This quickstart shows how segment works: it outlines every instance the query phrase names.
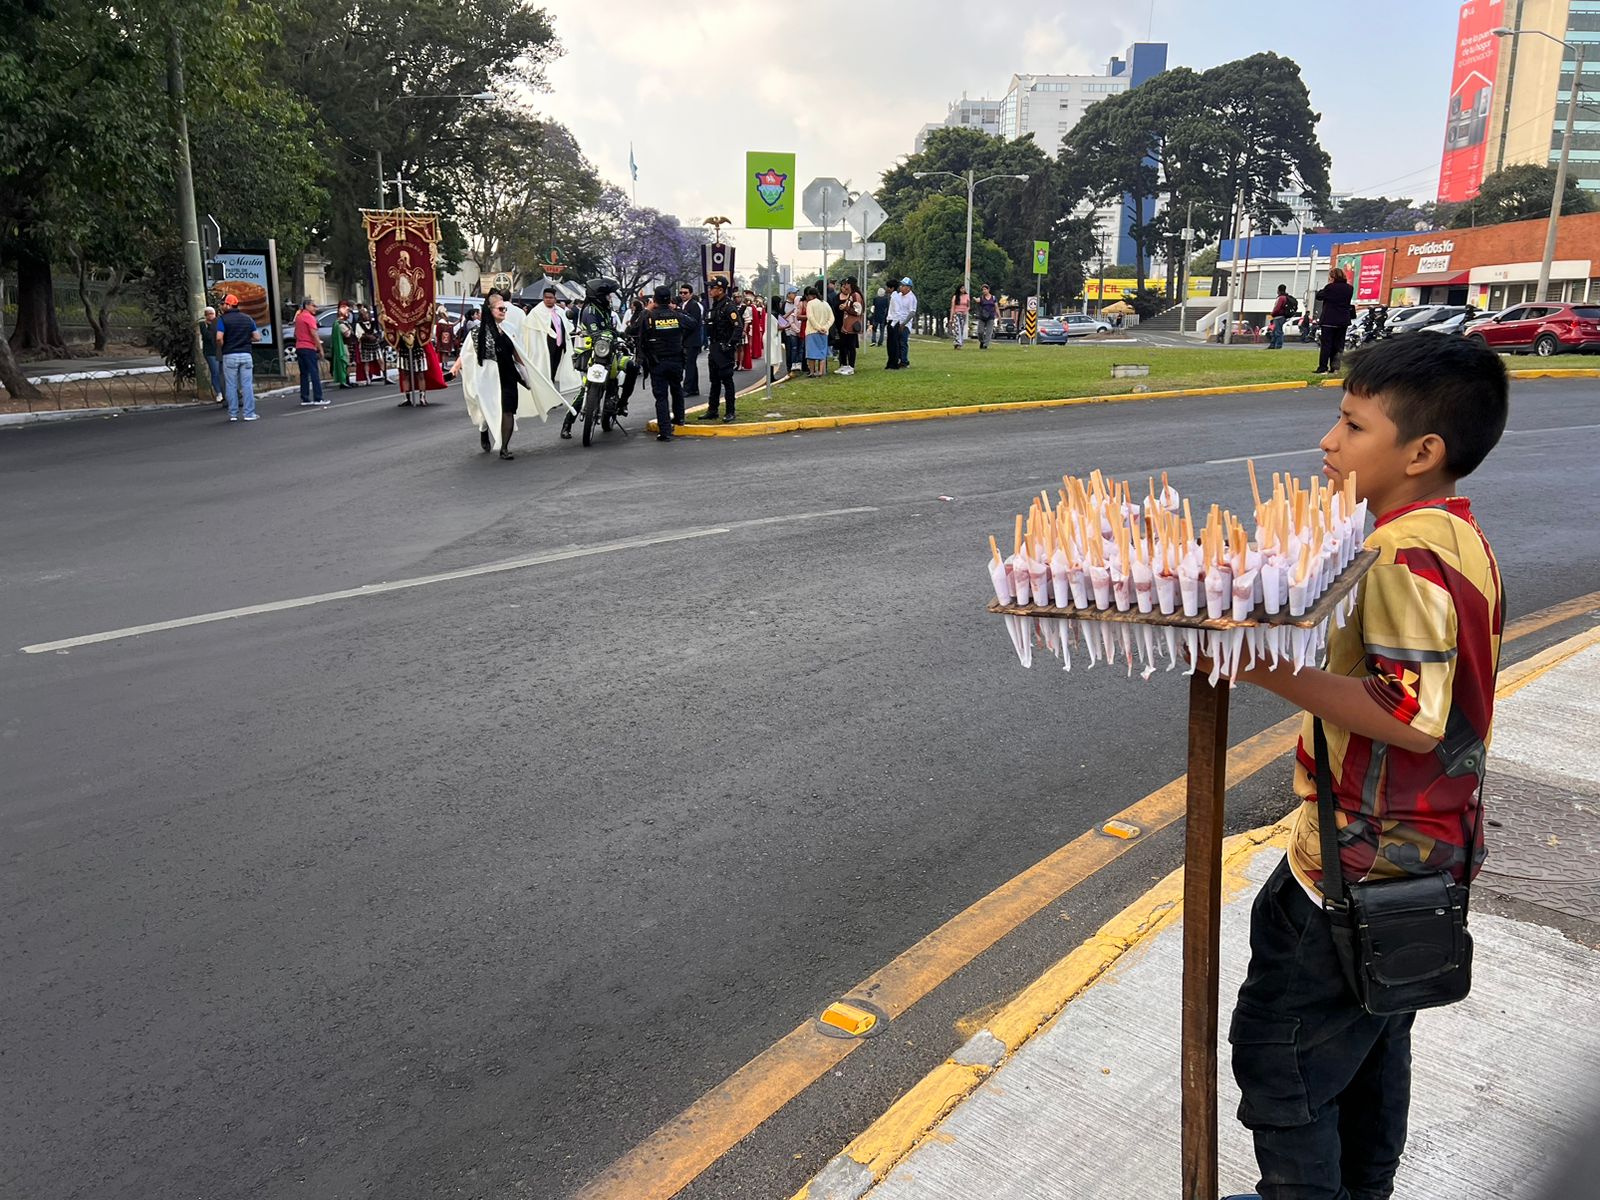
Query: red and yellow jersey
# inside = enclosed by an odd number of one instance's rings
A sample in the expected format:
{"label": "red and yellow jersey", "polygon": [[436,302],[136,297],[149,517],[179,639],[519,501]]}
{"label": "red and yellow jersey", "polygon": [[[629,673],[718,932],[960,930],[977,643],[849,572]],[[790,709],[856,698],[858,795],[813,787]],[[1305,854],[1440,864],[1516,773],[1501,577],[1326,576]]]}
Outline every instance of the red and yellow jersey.
{"label": "red and yellow jersey", "polygon": [[[1501,579],[1493,554],[1464,497],[1402,507],[1381,517],[1366,544],[1381,556],[1362,582],[1357,608],[1345,627],[1329,630],[1327,670],[1363,679],[1370,695],[1394,717],[1439,738],[1454,707],[1487,746],[1489,742],[1501,635]],[[1347,882],[1450,870],[1461,879],[1468,838],[1476,831],[1471,870],[1474,874],[1483,858],[1478,777],[1472,774],[1450,776],[1436,754],[1407,752],[1324,722],[1329,748],[1343,872]],[[1303,884],[1314,888],[1322,876],[1311,715],[1306,714],[1298,744],[1294,787],[1301,800],[1288,855],[1291,868]]]}

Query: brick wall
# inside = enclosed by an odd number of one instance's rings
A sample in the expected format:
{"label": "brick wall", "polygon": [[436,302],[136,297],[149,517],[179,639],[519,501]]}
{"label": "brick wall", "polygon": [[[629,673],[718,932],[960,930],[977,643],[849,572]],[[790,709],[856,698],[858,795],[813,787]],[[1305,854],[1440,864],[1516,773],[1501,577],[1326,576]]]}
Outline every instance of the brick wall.
{"label": "brick wall", "polygon": [[[1333,256],[1375,250],[1387,250],[1383,288],[1385,296],[1396,280],[1419,274],[1421,258],[1449,254],[1449,271],[1460,272],[1476,267],[1523,262],[1536,262],[1542,258],[1548,219],[1537,219],[1476,228],[1437,231],[1338,245]],[[1600,265],[1600,212],[1564,216],[1559,220],[1555,260],[1591,259],[1591,273]],[[1425,247],[1442,242],[1453,243],[1449,250]]]}

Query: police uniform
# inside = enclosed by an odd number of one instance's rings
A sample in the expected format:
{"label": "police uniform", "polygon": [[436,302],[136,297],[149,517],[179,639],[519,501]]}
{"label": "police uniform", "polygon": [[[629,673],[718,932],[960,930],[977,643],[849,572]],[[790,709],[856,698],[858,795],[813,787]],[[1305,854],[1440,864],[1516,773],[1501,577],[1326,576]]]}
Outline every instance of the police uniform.
{"label": "police uniform", "polygon": [[682,423],[684,416],[683,384],[685,319],[681,310],[670,305],[670,293],[657,292],[656,307],[643,314],[640,323],[639,343],[641,352],[646,361],[655,402],[659,438],[671,438],[674,423]]}
{"label": "police uniform", "polygon": [[742,342],[743,330],[740,308],[735,299],[725,291],[722,299],[714,301],[706,322],[709,345],[708,354],[708,371],[710,379],[707,410],[703,419],[709,420],[717,418],[720,394],[726,395],[726,421],[735,420],[735,392],[734,375],[736,354]]}

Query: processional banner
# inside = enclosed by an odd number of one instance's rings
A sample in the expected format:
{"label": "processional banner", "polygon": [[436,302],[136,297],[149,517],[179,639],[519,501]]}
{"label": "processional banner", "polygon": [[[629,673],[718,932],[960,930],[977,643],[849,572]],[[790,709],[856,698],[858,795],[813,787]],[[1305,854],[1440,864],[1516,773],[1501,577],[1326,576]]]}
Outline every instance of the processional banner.
{"label": "processional banner", "polygon": [[386,341],[392,347],[422,345],[431,339],[436,298],[435,275],[440,237],[439,215],[399,208],[387,210],[361,210],[368,243],[379,323]]}

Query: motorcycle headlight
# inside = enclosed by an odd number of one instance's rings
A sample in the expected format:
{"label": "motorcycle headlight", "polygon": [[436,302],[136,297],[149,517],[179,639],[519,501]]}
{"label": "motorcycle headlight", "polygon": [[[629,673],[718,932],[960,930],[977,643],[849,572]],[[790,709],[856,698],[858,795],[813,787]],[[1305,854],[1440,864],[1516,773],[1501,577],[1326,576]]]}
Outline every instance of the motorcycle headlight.
{"label": "motorcycle headlight", "polygon": [[601,337],[594,342],[594,349],[596,356],[604,358],[609,356],[612,352],[613,346],[612,340],[607,337]]}

